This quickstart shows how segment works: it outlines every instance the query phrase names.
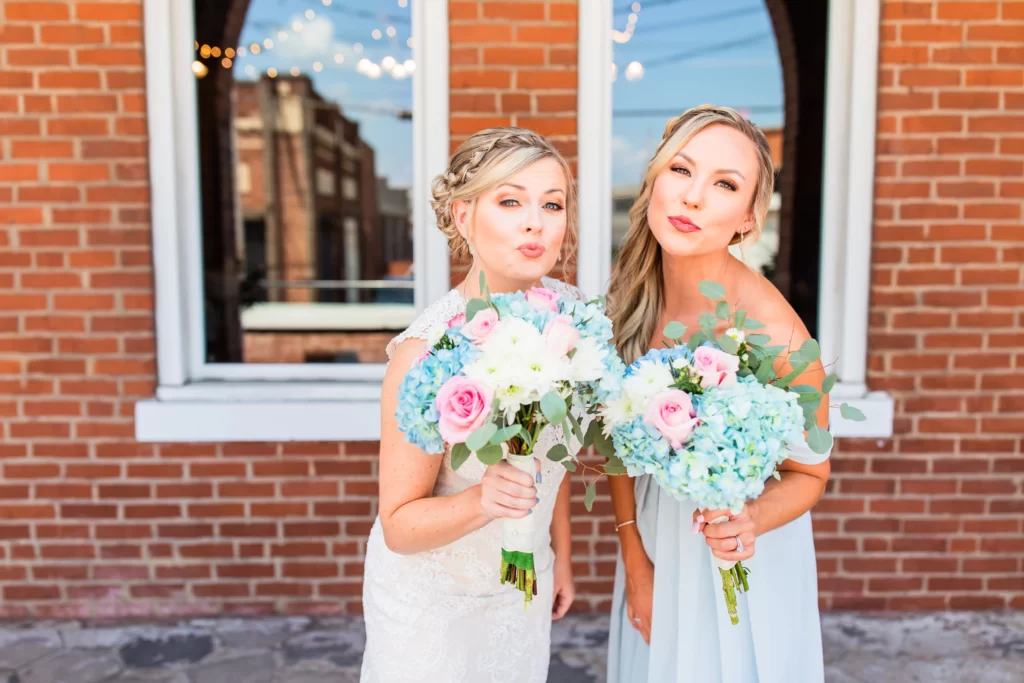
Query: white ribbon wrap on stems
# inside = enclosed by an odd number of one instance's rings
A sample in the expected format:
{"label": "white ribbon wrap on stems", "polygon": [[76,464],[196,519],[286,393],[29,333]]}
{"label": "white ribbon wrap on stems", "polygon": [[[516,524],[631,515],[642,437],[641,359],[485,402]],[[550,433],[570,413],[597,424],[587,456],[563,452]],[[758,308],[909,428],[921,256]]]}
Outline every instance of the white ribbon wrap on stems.
{"label": "white ribbon wrap on stems", "polygon": [[[737,563],[737,561],[730,561],[721,559],[712,554],[712,557],[716,566],[723,571],[727,571],[733,568]],[[721,516],[707,523],[712,524],[718,524],[723,523],[729,520],[729,516]]]}
{"label": "white ribbon wrap on stems", "polygon": [[[508,518],[502,518],[502,546],[506,551],[532,553],[534,550],[534,537],[537,516],[529,514],[520,519]],[[518,455],[508,453],[507,446],[503,445],[507,462],[517,469],[529,475],[531,480],[535,478],[537,470],[534,455]]]}

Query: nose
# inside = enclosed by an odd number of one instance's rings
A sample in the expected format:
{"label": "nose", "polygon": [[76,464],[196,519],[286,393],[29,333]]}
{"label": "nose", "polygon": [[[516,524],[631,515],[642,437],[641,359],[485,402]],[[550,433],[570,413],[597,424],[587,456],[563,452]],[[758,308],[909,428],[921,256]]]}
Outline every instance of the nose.
{"label": "nose", "polygon": [[694,208],[699,208],[702,203],[702,191],[701,184],[695,181],[691,181],[683,192],[682,195],[682,200],[685,205]]}
{"label": "nose", "polygon": [[542,209],[539,205],[531,205],[526,212],[524,220],[523,227],[527,233],[540,232],[543,226],[541,213]]}

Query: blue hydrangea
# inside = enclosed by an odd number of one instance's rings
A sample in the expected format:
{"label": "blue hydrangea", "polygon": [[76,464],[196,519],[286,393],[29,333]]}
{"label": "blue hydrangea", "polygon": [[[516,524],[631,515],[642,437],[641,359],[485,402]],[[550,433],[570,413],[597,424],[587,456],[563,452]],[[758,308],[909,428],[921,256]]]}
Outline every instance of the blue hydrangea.
{"label": "blue hydrangea", "polygon": [[[682,449],[675,451],[655,428],[645,423],[642,416],[615,428],[612,437],[617,452],[631,475],[651,474],[659,485],[679,500],[689,500],[701,508],[741,510],[745,502],[760,495],[767,479],[787,456],[786,443],[802,443],[804,418],[796,395],[770,385],[762,385],[753,377],[739,378],[735,385],[711,389],[692,398],[700,423]],[[673,349],[651,351],[660,360]]]}

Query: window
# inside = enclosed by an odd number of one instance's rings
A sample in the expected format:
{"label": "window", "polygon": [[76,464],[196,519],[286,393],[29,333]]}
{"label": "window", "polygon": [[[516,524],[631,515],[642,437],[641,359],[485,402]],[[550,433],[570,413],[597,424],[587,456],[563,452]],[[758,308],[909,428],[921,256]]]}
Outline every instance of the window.
{"label": "window", "polygon": [[[448,290],[447,244],[434,226],[425,188],[447,162],[447,4],[367,0],[359,5],[321,0],[302,6],[270,0],[149,0],[146,26],[147,84],[150,114],[159,388],[156,399],[136,406],[137,437],[144,440],[239,440],[376,438],[379,383],[385,368],[384,345],[428,304]],[[275,428],[253,417],[276,405]]]}
{"label": "window", "polygon": [[768,138],[778,167],[776,190],[760,242],[733,248],[735,254],[773,280],[822,344],[824,358],[839,358],[835,369],[840,379],[832,397],[859,406],[869,418],[866,422],[833,421],[835,434],[851,436],[890,436],[892,429],[892,400],[886,393],[866,391],[865,372],[870,259],[871,220],[879,1],[832,0],[809,8],[795,0],[764,0],[735,8],[714,8],[702,3],[596,1],[580,4],[579,138],[600,141],[579,148],[581,224],[599,228],[580,234],[579,281],[585,291],[604,291],[629,224],[628,214],[667,121],[693,105],[710,102],[734,107],[760,126]]}

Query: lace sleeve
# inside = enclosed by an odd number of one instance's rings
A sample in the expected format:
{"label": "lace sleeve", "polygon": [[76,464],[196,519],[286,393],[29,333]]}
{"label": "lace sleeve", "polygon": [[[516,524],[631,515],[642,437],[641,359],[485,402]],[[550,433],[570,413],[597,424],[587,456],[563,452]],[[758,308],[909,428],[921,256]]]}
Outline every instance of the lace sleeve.
{"label": "lace sleeve", "polygon": [[446,328],[449,320],[459,313],[464,311],[464,302],[457,292],[453,291],[430,306],[404,331],[389,342],[386,348],[387,355],[390,361],[395,348],[404,341],[412,338],[428,340],[434,335]]}
{"label": "lace sleeve", "polygon": [[806,443],[801,443],[797,444],[787,443],[787,451],[788,459],[800,464],[807,465],[817,465],[829,459],[832,449],[824,454],[815,453]]}
{"label": "lace sleeve", "polygon": [[563,296],[566,296],[581,301],[587,301],[587,299],[578,287],[553,278],[544,278],[542,283],[549,289]]}

